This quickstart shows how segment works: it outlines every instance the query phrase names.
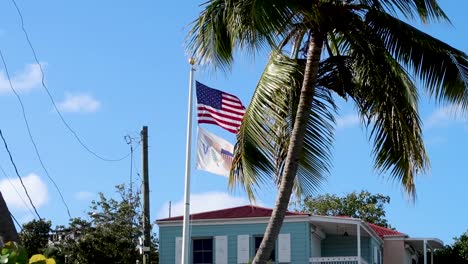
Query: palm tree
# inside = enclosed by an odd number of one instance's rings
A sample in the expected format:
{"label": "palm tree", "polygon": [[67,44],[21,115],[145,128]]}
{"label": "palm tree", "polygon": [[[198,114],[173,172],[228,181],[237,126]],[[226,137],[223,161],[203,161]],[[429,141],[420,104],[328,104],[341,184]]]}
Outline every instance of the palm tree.
{"label": "palm tree", "polygon": [[[333,140],[336,95],[354,102],[373,144],[373,153],[376,170],[381,173],[388,172],[392,178],[400,182],[410,196],[415,197],[414,177],[430,168],[423,142],[418,107],[418,90],[415,84],[418,79],[422,87],[439,102],[457,104],[465,112],[468,107],[468,63],[466,54],[422,32],[398,18],[427,22],[450,22],[435,0],[217,0],[208,0],[189,34],[189,49],[200,61],[225,70],[233,63],[233,53],[238,48],[253,52],[262,47],[272,48],[269,62],[259,82],[238,134],[233,167],[229,181],[230,186],[241,185],[254,200],[256,189],[272,178],[279,187],[278,197],[262,242],[253,263],[266,263],[281,227],[292,193],[312,192],[327,175],[331,165],[330,150]],[[284,49],[292,49],[290,56],[284,54]]]}

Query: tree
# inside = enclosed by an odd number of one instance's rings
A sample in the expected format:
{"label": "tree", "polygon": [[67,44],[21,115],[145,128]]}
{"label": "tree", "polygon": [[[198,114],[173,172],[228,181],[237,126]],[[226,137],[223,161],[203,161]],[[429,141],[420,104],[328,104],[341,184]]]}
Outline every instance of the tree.
{"label": "tree", "polygon": [[[398,17],[425,22],[448,22],[448,18],[435,0],[314,0],[310,1],[292,0],[288,1],[278,0],[261,1],[251,0],[208,0],[189,34],[188,48],[201,63],[211,63],[215,68],[230,69],[236,47],[252,51],[268,45],[273,51],[243,120],[235,150],[234,163],[229,182],[231,187],[237,183],[244,187],[252,200],[259,185],[272,178],[279,187],[276,203],[262,242],[253,263],[266,263],[283,222],[290,198],[294,190],[298,193],[313,191],[328,173],[331,165],[331,149],[333,141],[335,94],[355,103],[364,125],[370,132],[376,171],[383,173],[389,172],[390,177],[400,182],[410,196],[415,197],[414,177],[430,168],[423,142],[418,107],[417,79],[433,98],[441,102],[457,104],[464,112],[468,107],[468,91],[466,87],[468,64],[466,54],[426,34],[403,21]],[[292,47],[291,55],[287,57],[283,53],[284,47]]]}
{"label": "tree", "polygon": [[385,205],[390,203],[390,197],[380,194],[372,194],[367,191],[362,191],[359,193],[353,192],[343,197],[339,197],[331,194],[320,195],[316,197],[310,196],[305,197],[303,201],[300,204],[298,209],[301,211],[317,215],[338,216],[348,216],[361,219],[367,222],[379,225],[385,227],[389,227],[386,217],[385,209]]}
{"label": "tree", "polygon": [[20,242],[24,247],[29,256],[29,257],[33,255],[42,253],[47,246],[50,230],[51,232],[51,221],[47,221],[43,219],[38,220],[33,220],[25,224],[23,224],[23,228],[19,235],[20,239]]}
{"label": "tree", "polygon": [[447,245],[441,250],[436,251],[436,263],[449,263],[464,264],[468,263],[468,230],[459,237],[455,237],[453,245]]}
{"label": "tree", "polygon": [[[64,243],[58,243],[49,249],[48,256],[54,256],[57,260],[64,262],[67,257],[69,263],[85,263],[89,264],[100,263],[134,263],[142,257],[137,249],[138,239],[142,235],[141,222],[141,211],[140,194],[132,192],[126,189],[124,185],[118,185],[116,188],[119,195],[119,199],[107,199],[104,194],[100,193],[98,201],[92,201],[91,210],[88,214],[92,219],[91,221],[84,220],[79,218],[72,219],[68,227],[59,227],[56,231],[68,234]],[[151,249],[152,263],[158,263],[157,240],[153,237]]]}

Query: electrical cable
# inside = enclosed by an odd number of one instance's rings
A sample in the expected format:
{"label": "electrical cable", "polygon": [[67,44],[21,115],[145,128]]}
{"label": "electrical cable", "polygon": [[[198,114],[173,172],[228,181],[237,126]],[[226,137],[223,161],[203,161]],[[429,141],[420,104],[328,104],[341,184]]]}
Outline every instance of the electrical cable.
{"label": "electrical cable", "polygon": [[23,230],[22,226],[20,224],[11,212],[10,213],[9,211],[10,215],[16,224],[20,229],[20,232],[24,231]]}
{"label": "electrical cable", "polygon": [[1,165],[0,164],[0,169],[4,175],[7,179],[10,184],[17,194],[22,201],[23,203],[33,216],[34,218],[34,213],[31,208],[26,202],[23,197],[19,192],[12,182],[10,178]]}
{"label": "electrical cable", "polygon": [[39,219],[40,220],[41,218],[30,196],[25,185],[24,184],[22,178],[19,173],[16,165],[14,161],[11,153],[9,149],[6,141],[4,137],[1,128],[0,131],[0,136],[2,139],[6,150],[9,156],[11,162],[15,170],[16,174],[19,179],[22,186],[28,198],[30,203]]}
{"label": "electrical cable", "polygon": [[50,175],[43,161],[31,132],[24,105],[20,96],[14,87],[12,83],[8,68],[2,51],[0,48],[0,56],[3,63],[4,69],[5,67],[5,72],[9,82],[9,85],[11,89],[15,95],[21,107],[23,119],[26,125],[27,131],[31,142],[34,148],[35,152],[36,155],[40,163],[42,168],[46,174],[46,175],[53,184],[55,188],[58,192],[65,207],[66,207],[67,213],[70,219],[72,218],[70,213],[69,208],[58,186],[51,176]]}
{"label": "electrical cable", "polygon": [[26,39],[29,46],[33,54],[35,61],[37,64],[41,73],[41,82],[42,86],[46,92],[52,104],[54,109],[60,118],[63,124],[72,134],[80,145],[88,152],[97,158],[104,161],[111,162],[116,162],[121,161],[125,159],[130,156],[130,152],[121,157],[116,159],[112,159],[106,158],[98,154],[85,144],[75,131],[66,121],[57,106],[53,97],[45,83],[45,76],[42,65],[40,63],[36,52],[33,46],[25,27],[24,20],[22,13],[20,9],[15,0],[11,0],[15,7],[20,18],[21,23],[21,27]]}

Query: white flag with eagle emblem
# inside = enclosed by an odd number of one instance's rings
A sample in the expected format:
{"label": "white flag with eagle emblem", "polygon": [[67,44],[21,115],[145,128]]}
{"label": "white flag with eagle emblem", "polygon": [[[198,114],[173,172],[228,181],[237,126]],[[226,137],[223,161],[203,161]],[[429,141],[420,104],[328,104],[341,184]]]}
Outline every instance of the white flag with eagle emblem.
{"label": "white flag with eagle emblem", "polygon": [[230,143],[222,138],[215,135],[200,127],[198,127],[197,154],[197,163],[196,168],[198,169],[207,171],[216,174],[228,177],[231,168],[233,157],[233,152],[234,146]]}

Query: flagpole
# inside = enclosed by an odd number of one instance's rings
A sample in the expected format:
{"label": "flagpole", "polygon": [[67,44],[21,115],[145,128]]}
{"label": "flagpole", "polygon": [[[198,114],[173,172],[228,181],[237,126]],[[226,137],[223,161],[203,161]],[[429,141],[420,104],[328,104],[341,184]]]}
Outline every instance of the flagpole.
{"label": "flagpole", "polygon": [[190,72],[189,81],[188,106],[187,121],[186,144],[186,152],[185,175],[185,184],[184,199],[185,211],[184,213],[182,251],[182,264],[189,264],[190,232],[189,220],[190,216],[190,184],[191,162],[191,143],[192,121],[193,100],[192,96],[193,86],[193,81],[195,69],[194,66],[195,62],[194,58],[189,58],[189,64],[191,65]]}

